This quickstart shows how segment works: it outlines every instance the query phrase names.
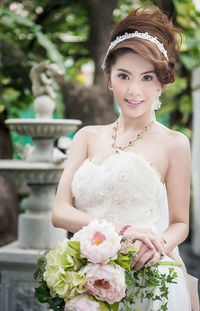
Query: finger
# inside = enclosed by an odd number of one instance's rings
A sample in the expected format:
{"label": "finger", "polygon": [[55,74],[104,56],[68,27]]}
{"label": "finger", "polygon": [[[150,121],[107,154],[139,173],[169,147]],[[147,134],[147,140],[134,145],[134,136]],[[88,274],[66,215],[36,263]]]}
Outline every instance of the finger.
{"label": "finger", "polygon": [[154,246],[155,248],[159,253],[160,254],[164,252],[164,247],[162,239],[156,234],[151,234],[153,235],[149,236],[149,238]]}
{"label": "finger", "polygon": [[160,260],[161,256],[158,252],[154,252],[153,255],[152,259],[146,264],[147,268],[149,266],[153,266],[154,265]]}
{"label": "finger", "polygon": [[155,249],[155,247],[151,240],[145,235],[143,234],[136,234],[134,237],[135,240],[139,240],[145,243],[149,248],[154,249]]}
{"label": "finger", "polygon": [[134,252],[139,253],[140,249],[141,248],[143,244],[142,241],[138,240],[134,240],[136,241],[132,244],[134,248],[135,246],[136,250],[136,251]]}
{"label": "finger", "polygon": [[[157,250],[160,254],[164,252],[163,241],[161,237],[151,230],[148,231],[150,232],[145,234],[143,233],[137,232],[132,235],[131,236],[135,240],[139,240],[143,242],[150,248],[154,250]],[[126,238],[130,238],[130,236],[129,237]]]}
{"label": "finger", "polygon": [[140,257],[136,263],[131,266],[135,269],[133,270],[136,270],[137,271],[141,269],[148,261],[153,259],[154,257],[154,251],[150,250],[146,252],[141,256]]}
{"label": "finger", "polygon": [[137,262],[141,257],[142,256],[148,251],[150,250],[152,251],[152,249],[150,249],[147,245],[142,242],[140,243],[142,243],[140,248],[138,252],[137,251],[137,256],[136,256],[133,258],[132,265],[135,265]]}
{"label": "finger", "polygon": [[141,247],[143,243],[141,241],[137,240],[132,244],[135,249],[133,252],[133,261],[134,261],[136,257],[137,259],[138,254],[140,251]]}

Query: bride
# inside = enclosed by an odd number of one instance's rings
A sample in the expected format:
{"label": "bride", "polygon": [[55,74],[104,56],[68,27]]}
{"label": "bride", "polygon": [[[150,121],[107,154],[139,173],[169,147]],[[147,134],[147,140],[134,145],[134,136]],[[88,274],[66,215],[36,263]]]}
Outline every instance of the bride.
{"label": "bride", "polygon": [[[139,9],[130,11],[128,16],[117,24],[114,28],[111,35],[111,42],[104,59],[103,66],[108,86],[120,108],[120,116],[113,124],[98,126],[86,126],[79,130],[74,137],[67,163],[59,184],[52,216],[52,222],[55,227],[59,227],[75,233],[94,219],[105,219],[113,223],[117,232],[123,234],[123,240],[132,237],[138,250],[138,255],[132,263],[133,269],[140,270],[145,264],[150,266],[156,264],[160,259],[181,260],[178,254],[172,250],[186,239],[189,229],[190,171],[190,164],[191,160],[189,139],[180,132],[171,130],[154,119],[152,111],[160,107],[159,97],[164,87],[174,81],[174,68],[178,45],[176,39],[177,31],[162,12],[158,8]],[[169,292],[168,311],[183,311],[200,310],[191,301],[187,276],[183,269],[177,268],[177,284],[170,284]],[[167,193],[169,220],[169,226],[161,233],[156,230],[161,222],[159,207],[164,198],[165,188]],[[159,310],[159,301],[144,301],[138,302],[137,309],[142,311]],[[159,269],[165,271],[165,267],[160,265]]]}

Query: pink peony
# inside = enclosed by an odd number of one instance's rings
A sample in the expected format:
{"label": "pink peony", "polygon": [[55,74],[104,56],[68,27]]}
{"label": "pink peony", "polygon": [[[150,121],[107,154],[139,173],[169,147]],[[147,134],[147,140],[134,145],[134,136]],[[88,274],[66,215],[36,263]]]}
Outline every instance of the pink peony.
{"label": "pink peony", "polygon": [[88,259],[91,263],[102,263],[106,264],[111,260],[117,259],[117,254],[121,247],[121,238],[115,230],[114,226],[110,223],[109,223],[104,220],[100,222],[96,220],[89,223],[89,225],[84,227],[76,233],[74,235],[72,239],[74,241],[79,241],[80,243],[81,256]]}
{"label": "pink peony", "polygon": [[113,266],[112,264],[97,264],[89,263],[78,272],[85,277],[86,281],[85,286],[89,293],[93,295],[99,300],[105,301],[112,304],[121,300],[125,295],[126,288],[125,277],[124,269],[118,265]]}
{"label": "pink peony", "polygon": [[79,295],[69,300],[65,303],[65,307],[64,310],[67,311],[101,311],[101,309],[99,303],[90,299],[88,295],[84,294],[80,295]]}

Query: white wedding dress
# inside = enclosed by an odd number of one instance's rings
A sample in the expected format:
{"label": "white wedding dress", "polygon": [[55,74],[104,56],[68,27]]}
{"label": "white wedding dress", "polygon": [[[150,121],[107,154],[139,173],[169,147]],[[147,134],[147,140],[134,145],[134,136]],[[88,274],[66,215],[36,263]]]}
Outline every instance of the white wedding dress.
{"label": "white wedding dress", "polygon": [[[111,155],[100,164],[95,164],[88,158],[83,162],[74,174],[71,186],[74,205],[78,209],[92,215],[100,219],[104,219],[124,225],[129,224],[134,226],[151,228],[158,232],[162,230],[159,226],[163,212],[160,208],[165,197],[165,186],[161,181],[159,172],[141,155],[131,152],[120,151]],[[191,311],[191,304],[188,290],[185,275],[182,269],[178,267],[174,267],[178,275],[177,284],[169,284],[169,294],[168,311]],[[138,311],[155,311],[159,310],[160,302],[147,300],[137,305]],[[168,271],[169,267],[165,266],[158,266],[164,273]],[[167,256],[163,260],[173,260]]]}

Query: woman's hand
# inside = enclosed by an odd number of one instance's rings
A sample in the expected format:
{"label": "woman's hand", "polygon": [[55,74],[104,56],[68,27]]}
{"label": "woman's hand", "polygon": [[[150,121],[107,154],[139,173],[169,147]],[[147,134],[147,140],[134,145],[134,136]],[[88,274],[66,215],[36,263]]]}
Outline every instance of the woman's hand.
{"label": "woman's hand", "polygon": [[133,269],[137,271],[144,267],[144,265],[146,266],[150,266],[154,265],[160,260],[161,256],[157,250],[155,249],[149,248],[144,242],[137,240],[136,240],[133,245],[133,246],[137,248],[137,254],[134,258],[131,266],[132,266]]}
{"label": "woman's hand", "polygon": [[130,239],[132,239],[136,241],[134,245],[137,249],[137,255],[134,259],[132,265],[136,271],[140,269],[147,263],[147,267],[148,266],[156,264],[165,253],[165,245],[163,238],[152,230],[153,229],[141,228],[136,228],[130,227],[130,228],[126,230],[123,236],[123,240]]}
{"label": "woman's hand", "polygon": [[123,235],[123,240],[129,239],[132,238],[132,240],[139,240],[145,243],[149,248],[156,249],[160,254],[164,253],[164,241],[162,237],[151,229],[147,228],[137,228],[129,227],[125,232]]}

